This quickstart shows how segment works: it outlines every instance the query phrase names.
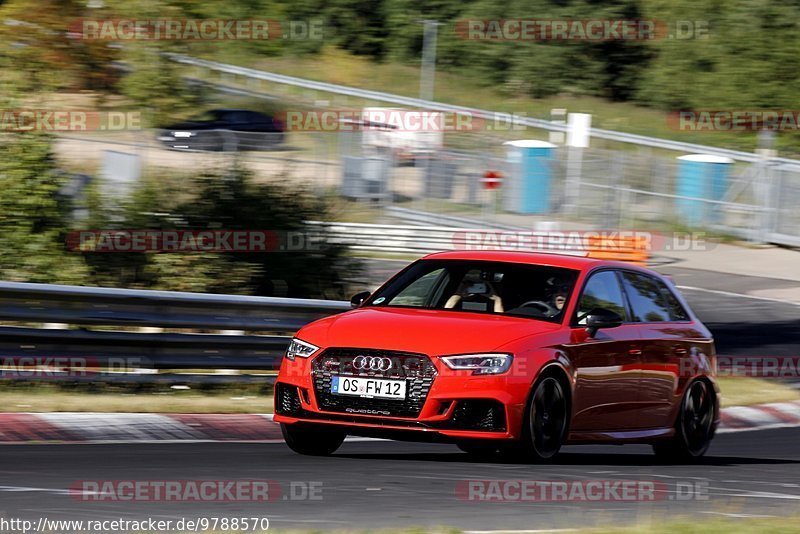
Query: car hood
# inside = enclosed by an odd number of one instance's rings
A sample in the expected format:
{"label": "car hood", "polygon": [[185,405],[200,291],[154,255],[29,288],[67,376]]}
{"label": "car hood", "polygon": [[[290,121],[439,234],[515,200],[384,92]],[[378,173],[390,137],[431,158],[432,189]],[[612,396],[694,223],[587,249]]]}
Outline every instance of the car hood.
{"label": "car hood", "polygon": [[557,330],[559,325],[528,318],[450,311],[423,309],[366,307],[319,320],[303,328],[298,334],[299,338],[322,347],[347,347],[370,348],[414,352],[432,355],[439,355],[494,351],[519,338]]}

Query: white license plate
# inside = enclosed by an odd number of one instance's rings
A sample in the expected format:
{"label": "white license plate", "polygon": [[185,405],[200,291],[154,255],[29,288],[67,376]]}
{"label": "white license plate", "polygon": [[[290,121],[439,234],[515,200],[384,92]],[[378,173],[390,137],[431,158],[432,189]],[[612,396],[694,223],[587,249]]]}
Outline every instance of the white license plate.
{"label": "white license plate", "polygon": [[331,394],[358,396],[361,397],[394,399],[403,400],[406,396],[406,382],[403,380],[392,380],[356,377],[332,376]]}

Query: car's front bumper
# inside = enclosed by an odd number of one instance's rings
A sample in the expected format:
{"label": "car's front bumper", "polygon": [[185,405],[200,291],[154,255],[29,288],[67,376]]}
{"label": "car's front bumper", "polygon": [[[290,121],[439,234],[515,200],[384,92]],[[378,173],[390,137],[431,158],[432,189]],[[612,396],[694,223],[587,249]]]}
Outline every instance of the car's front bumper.
{"label": "car's front bumper", "polygon": [[275,389],[275,421],[286,424],[303,424],[330,425],[343,428],[348,434],[425,441],[452,441],[480,439],[518,440],[528,391],[527,382],[521,379],[518,386],[507,375],[489,376],[473,376],[468,372],[451,370],[438,361],[434,361],[437,371],[419,412],[413,416],[388,415],[381,409],[369,414],[369,402],[359,398],[353,401],[353,410],[345,403],[330,409],[321,405],[319,375],[319,367],[315,371],[313,361],[298,359],[292,362],[284,361]]}
{"label": "car's front bumper", "polygon": [[350,421],[345,417],[329,417],[330,414],[305,414],[300,417],[293,417],[276,414],[273,419],[278,423],[291,424],[321,425],[339,428],[349,435],[410,441],[433,442],[453,442],[483,439],[506,440],[517,439],[507,431],[502,432],[484,431],[456,430],[437,427],[436,423],[420,421],[407,422],[403,421],[392,421],[353,417]]}

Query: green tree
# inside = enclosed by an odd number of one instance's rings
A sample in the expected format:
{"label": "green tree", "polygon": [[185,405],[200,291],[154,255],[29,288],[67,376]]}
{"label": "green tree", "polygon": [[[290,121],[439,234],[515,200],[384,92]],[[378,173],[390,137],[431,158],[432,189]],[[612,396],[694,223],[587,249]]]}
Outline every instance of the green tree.
{"label": "green tree", "polygon": [[95,42],[81,39],[72,26],[75,22],[88,15],[85,2],[70,0],[12,0],[0,6],[0,93],[6,96],[20,94],[28,97],[48,91],[69,88],[109,89],[119,75],[112,62],[116,57],[117,51],[102,41]]}
{"label": "green tree", "polygon": [[65,174],[57,172],[51,150],[51,137],[41,134],[5,134],[0,143],[0,279],[31,282],[80,284],[86,280],[87,272],[80,256],[66,250],[65,244],[67,223],[71,209],[70,203],[59,194],[66,178]]}
{"label": "green tree", "polygon": [[800,59],[796,52],[800,44],[800,5],[790,0],[766,3],[756,0],[739,0],[732,2],[717,0],[680,0],[674,3],[648,2],[648,12],[651,17],[672,21],[681,20],[695,25],[699,20],[704,33],[685,39],[662,39],[651,44],[655,55],[644,72],[636,97],[642,103],[668,109],[693,108],[711,108],[716,109],[745,108],[796,109],[800,101],[796,88],[800,78]]}
{"label": "green tree", "polygon": [[596,95],[618,100],[629,99],[637,87],[641,70],[649,58],[650,52],[645,43],[623,40],[562,42],[542,41],[506,41],[465,39],[463,33],[458,31],[459,22],[471,20],[534,19],[542,20],[641,19],[643,14],[638,0],[575,0],[571,1],[533,0],[476,0],[465,2],[449,0],[431,0],[420,2],[408,0],[386,0],[389,33],[386,38],[390,57],[418,62],[422,47],[422,19],[434,19],[444,23],[439,32],[438,66],[469,72],[489,85],[503,86],[510,92],[542,97],[564,92]]}
{"label": "green tree", "polygon": [[119,90],[126,96],[140,109],[145,110],[146,126],[162,126],[172,121],[174,115],[186,114],[198,108],[202,100],[203,94],[197,87],[189,87],[182,74],[182,66],[163,56],[164,48],[150,43],[129,43],[122,56],[130,70],[119,82]]}

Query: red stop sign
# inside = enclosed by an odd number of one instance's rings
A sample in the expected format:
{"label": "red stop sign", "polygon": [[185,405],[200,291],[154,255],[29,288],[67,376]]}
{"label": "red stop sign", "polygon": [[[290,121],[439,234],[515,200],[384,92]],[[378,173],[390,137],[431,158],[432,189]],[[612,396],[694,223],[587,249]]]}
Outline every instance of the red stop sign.
{"label": "red stop sign", "polygon": [[499,188],[502,184],[503,177],[501,173],[494,171],[486,171],[481,179],[481,182],[486,190],[493,190]]}

